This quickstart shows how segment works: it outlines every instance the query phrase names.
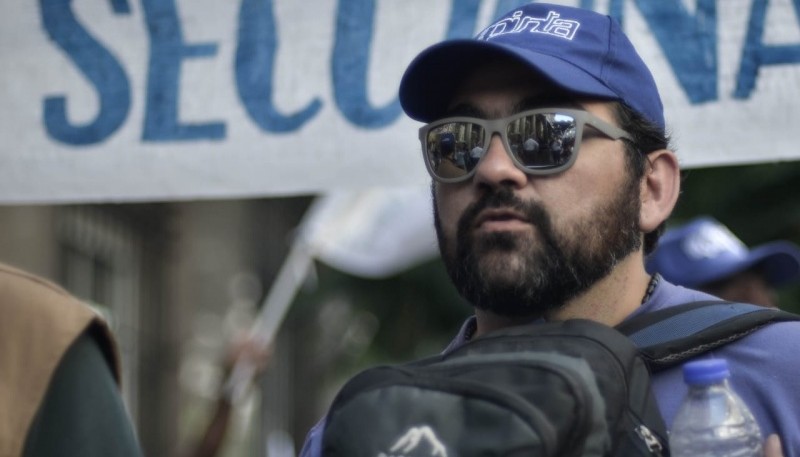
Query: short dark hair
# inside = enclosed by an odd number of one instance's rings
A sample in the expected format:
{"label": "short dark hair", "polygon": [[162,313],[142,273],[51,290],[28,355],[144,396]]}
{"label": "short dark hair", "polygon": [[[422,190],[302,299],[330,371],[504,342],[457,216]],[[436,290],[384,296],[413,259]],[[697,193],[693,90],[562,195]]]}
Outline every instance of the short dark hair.
{"label": "short dark hair", "polygon": [[[632,179],[640,180],[644,177],[648,164],[647,154],[656,150],[669,149],[670,138],[666,132],[623,103],[615,102],[613,110],[619,126],[633,137],[633,141],[625,141],[627,159]],[[645,255],[652,253],[665,229],[666,221],[664,221],[653,231],[645,234],[643,243]]]}

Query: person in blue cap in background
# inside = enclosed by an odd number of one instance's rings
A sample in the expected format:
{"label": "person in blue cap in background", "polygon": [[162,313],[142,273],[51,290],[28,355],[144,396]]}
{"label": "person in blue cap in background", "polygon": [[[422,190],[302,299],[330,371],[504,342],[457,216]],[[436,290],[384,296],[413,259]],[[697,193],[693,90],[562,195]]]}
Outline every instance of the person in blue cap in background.
{"label": "person in blue cap in background", "polygon": [[647,258],[647,270],[651,273],[659,273],[667,280],[675,284],[703,291],[729,301],[750,303],[778,308],[778,289],[788,285],[800,283],[800,247],[788,241],[774,241],[750,249],[725,226],[712,217],[701,216],[683,225],[672,228],[663,235],[656,250]]}

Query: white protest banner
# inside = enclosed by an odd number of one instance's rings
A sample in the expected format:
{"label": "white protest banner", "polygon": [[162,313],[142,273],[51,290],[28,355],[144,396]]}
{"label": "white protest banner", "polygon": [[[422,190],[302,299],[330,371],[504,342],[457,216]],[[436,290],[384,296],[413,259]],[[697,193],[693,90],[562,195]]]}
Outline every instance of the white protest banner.
{"label": "white protest banner", "polygon": [[[402,115],[396,89],[405,66],[422,48],[444,38],[470,36],[489,24],[498,14],[525,2],[504,0],[399,0],[223,0],[41,0],[6,2],[0,22],[0,203],[41,203],[170,200],[306,194],[384,186],[420,187],[428,181],[419,153],[416,131],[419,125]],[[800,159],[795,137],[800,86],[800,2],[789,0],[577,0],[563,3],[595,9],[618,19],[653,71],[664,100],[668,126],[672,132],[684,167]]]}

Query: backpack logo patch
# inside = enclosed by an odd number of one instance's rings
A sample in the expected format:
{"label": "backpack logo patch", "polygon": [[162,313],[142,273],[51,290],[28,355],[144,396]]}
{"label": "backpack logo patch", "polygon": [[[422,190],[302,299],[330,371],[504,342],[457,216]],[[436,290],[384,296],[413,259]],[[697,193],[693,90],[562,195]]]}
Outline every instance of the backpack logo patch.
{"label": "backpack logo patch", "polygon": [[[383,453],[379,453],[377,457],[406,457],[427,455],[431,457],[447,457],[447,453],[446,448],[436,435],[433,429],[428,426],[424,425],[411,428],[402,435],[391,447],[388,454]],[[430,453],[422,453],[428,449]]]}

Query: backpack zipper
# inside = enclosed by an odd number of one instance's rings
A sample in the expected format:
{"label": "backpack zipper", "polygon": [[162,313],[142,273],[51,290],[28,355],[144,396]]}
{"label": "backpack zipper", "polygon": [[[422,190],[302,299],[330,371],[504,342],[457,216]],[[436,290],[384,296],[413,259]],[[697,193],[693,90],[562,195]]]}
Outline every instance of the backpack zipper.
{"label": "backpack zipper", "polygon": [[639,437],[643,440],[649,451],[654,455],[660,457],[663,455],[663,447],[659,439],[655,435],[649,428],[642,424],[636,427],[635,431]]}

